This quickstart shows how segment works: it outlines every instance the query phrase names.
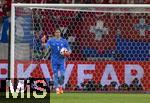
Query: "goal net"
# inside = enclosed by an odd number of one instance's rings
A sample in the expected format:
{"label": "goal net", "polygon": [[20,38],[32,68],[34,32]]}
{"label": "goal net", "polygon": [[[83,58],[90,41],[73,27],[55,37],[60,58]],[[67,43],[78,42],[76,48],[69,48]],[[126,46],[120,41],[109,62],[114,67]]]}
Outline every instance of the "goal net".
{"label": "goal net", "polygon": [[53,74],[50,61],[51,50],[44,60],[43,59],[45,50],[42,45],[42,39],[45,35],[46,41],[52,37],[53,37],[54,32],[58,27],[61,31],[61,36],[67,40],[72,50],[71,56],[67,58],[66,67],[64,88],[69,91],[146,91],[150,92],[150,64],[149,60],[150,56],[150,8],[140,5],[131,5],[124,7],[123,5],[119,6],[110,5],[104,7],[101,5],[86,6],[84,5],[79,7],[74,5],[70,6],[65,5],[63,6],[58,6],[42,4],[28,5],[25,6],[20,4],[16,4],[13,9],[14,11],[12,19],[12,33],[11,40],[12,44],[11,51],[11,67],[12,75],[18,78],[45,78],[51,81],[53,80]]}

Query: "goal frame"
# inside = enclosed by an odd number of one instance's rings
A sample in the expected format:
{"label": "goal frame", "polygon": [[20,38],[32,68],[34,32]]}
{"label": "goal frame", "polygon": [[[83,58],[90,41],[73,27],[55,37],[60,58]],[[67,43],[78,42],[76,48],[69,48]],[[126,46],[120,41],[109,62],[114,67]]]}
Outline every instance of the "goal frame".
{"label": "goal frame", "polygon": [[102,7],[107,8],[149,8],[150,10],[150,5],[148,4],[31,4],[21,3],[23,4],[19,3],[12,3],[11,8],[11,29],[10,40],[9,38],[10,42],[10,49],[9,51],[10,53],[9,52],[10,56],[9,61],[10,65],[9,63],[10,78],[14,78],[15,63],[14,59],[15,61],[15,51],[14,53],[15,49],[15,8],[17,7],[21,7],[36,8],[43,8],[41,7],[48,8],[46,7],[53,8],[98,8],[98,7],[102,8],[100,7],[104,8]]}

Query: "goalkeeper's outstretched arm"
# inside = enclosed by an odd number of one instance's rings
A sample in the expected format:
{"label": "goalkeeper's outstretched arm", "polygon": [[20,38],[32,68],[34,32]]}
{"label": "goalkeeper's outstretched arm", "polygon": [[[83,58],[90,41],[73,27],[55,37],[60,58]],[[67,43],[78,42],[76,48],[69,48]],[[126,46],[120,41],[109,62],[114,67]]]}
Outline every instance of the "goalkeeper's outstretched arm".
{"label": "goalkeeper's outstretched arm", "polygon": [[50,47],[46,48],[45,47],[45,43],[43,46],[43,59],[46,60],[49,58],[50,54]]}
{"label": "goalkeeper's outstretched arm", "polygon": [[47,42],[46,44],[46,38],[45,34],[42,38],[42,42],[43,52],[43,58],[44,60],[48,59],[48,58],[50,55],[50,46],[49,46]]}

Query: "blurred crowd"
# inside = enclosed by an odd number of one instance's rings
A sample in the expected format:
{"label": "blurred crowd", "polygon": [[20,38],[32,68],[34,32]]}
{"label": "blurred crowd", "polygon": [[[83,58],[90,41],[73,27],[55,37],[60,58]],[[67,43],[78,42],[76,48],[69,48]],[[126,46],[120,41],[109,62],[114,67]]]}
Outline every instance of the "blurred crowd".
{"label": "blurred crowd", "polygon": [[73,3],[88,4],[150,4],[150,0],[14,0],[17,4],[17,2],[22,3]]}
{"label": "blurred crowd", "polygon": [[8,36],[10,32],[10,19],[11,5],[11,0],[1,0],[0,3],[0,42],[5,43],[9,42],[8,41]]}
{"label": "blurred crowd", "polygon": [[4,16],[10,16],[11,6],[11,0],[1,0],[0,3],[0,18],[2,18]]}

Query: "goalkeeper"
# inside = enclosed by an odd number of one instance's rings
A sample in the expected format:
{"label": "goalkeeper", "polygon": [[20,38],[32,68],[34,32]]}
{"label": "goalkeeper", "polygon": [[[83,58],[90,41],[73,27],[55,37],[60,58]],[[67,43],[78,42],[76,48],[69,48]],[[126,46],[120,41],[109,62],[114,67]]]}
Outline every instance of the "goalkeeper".
{"label": "goalkeeper", "polygon": [[[58,29],[57,29],[54,34],[54,37],[53,37],[46,42],[48,43],[45,43],[45,42],[46,38],[44,37],[43,36],[42,41],[44,42],[43,46],[44,45],[47,49],[49,52],[48,48],[52,49],[51,50],[51,62],[54,78],[54,85],[56,89],[56,93],[58,94],[62,94],[63,93],[63,89],[62,85],[64,84],[64,80],[65,76],[64,78],[65,70],[65,58],[71,54],[71,50],[67,40],[63,39],[61,36],[61,31]],[[63,49],[66,48],[65,51],[62,51],[62,47]],[[60,75],[58,75],[58,73],[60,70]],[[46,51],[45,54],[47,54]]]}

